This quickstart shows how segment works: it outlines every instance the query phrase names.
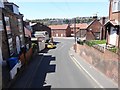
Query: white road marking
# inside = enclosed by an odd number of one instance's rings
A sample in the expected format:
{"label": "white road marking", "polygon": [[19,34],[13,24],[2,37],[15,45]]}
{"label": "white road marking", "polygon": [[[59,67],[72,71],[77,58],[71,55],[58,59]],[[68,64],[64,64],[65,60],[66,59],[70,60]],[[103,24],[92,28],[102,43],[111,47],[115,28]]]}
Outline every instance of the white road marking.
{"label": "white road marking", "polygon": [[[78,68],[84,70],[88,75],[100,88],[105,88],[93,77],[92,76],[80,63],[73,57],[70,56],[70,57],[74,63],[75,63]],[[70,52],[69,53],[70,55]],[[74,60],[73,61],[73,59],[74,59]]]}
{"label": "white road marking", "polygon": [[[108,79],[109,79],[109,81],[115,85],[117,87],[119,86],[116,84],[111,80],[106,76],[101,72],[99,72],[100,76],[101,74],[102,76],[107,78]],[[97,70],[95,67],[88,63],[86,64],[89,64],[90,68],[93,69]],[[71,51],[75,51],[71,48],[70,49]]]}
{"label": "white road marking", "polygon": [[61,47],[56,50],[61,50],[65,45],[64,44],[58,47]]}

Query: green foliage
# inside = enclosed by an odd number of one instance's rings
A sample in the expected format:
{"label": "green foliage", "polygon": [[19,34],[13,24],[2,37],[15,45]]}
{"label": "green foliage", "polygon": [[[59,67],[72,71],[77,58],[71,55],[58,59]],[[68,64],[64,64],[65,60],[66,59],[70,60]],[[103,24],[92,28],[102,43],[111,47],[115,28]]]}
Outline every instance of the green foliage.
{"label": "green foliage", "polygon": [[114,47],[109,49],[108,50],[112,52],[117,53],[118,49],[119,48]]}
{"label": "green foliage", "polygon": [[89,46],[91,46],[99,44],[106,44],[106,40],[92,40],[90,41],[86,41],[86,44]]}
{"label": "green foliage", "polygon": [[36,43],[32,43],[32,48],[36,47],[38,45]]}
{"label": "green foliage", "polygon": [[85,42],[80,40],[76,42],[79,43],[77,44],[83,45],[84,43]]}
{"label": "green foliage", "polygon": [[96,45],[94,42],[90,41],[86,41],[86,44],[91,47],[91,46]]}
{"label": "green foliage", "polygon": [[93,41],[89,41],[94,43],[97,44],[106,44],[106,40],[91,40]]}
{"label": "green foliage", "polygon": [[71,22],[67,19],[66,18],[63,22],[66,24],[69,24]]}
{"label": "green foliage", "polygon": [[[71,24],[69,23],[73,24],[74,23],[74,19],[70,19],[64,18],[65,19],[51,18],[46,18],[44,19],[37,19],[31,20],[27,19],[24,21],[28,21],[34,23],[44,23],[46,25],[61,24]],[[92,21],[94,19],[91,17],[76,17],[76,23],[88,23]]]}

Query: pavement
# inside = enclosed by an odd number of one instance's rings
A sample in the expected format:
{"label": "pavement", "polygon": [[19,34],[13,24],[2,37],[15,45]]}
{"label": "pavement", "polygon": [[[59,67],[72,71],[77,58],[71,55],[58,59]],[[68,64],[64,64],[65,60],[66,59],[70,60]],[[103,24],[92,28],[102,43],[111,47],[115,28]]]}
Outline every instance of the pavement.
{"label": "pavement", "polygon": [[74,42],[74,38],[70,38],[72,37],[68,38],[54,38],[57,48],[53,49],[46,49],[43,51],[38,53],[30,63],[27,68],[25,68],[24,72],[17,78],[15,83],[12,86],[11,84],[11,88],[50,88],[117,88],[117,85],[111,80],[105,76],[100,72],[96,70],[96,69],[86,62],[85,62],[83,58],[78,55],[71,47],[73,47]]}

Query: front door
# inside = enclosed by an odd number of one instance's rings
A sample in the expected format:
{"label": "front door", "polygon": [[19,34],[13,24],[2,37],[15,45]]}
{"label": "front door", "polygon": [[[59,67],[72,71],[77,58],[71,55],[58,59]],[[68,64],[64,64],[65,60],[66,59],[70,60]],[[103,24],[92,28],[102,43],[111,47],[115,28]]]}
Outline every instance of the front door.
{"label": "front door", "polygon": [[113,27],[111,27],[110,34],[110,43],[111,45],[115,45],[116,46],[117,33],[117,30]]}

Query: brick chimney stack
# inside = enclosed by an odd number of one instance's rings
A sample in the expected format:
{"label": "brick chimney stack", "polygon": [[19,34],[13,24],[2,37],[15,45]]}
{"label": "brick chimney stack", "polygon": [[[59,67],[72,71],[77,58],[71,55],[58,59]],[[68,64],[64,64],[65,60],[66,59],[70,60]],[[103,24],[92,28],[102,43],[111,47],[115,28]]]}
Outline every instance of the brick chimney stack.
{"label": "brick chimney stack", "polygon": [[102,17],[102,25],[106,24],[105,23],[106,17]]}
{"label": "brick chimney stack", "polygon": [[93,19],[95,20],[99,17],[96,15],[92,17],[94,18]]}

